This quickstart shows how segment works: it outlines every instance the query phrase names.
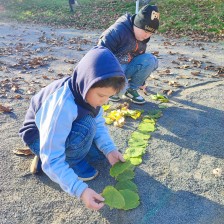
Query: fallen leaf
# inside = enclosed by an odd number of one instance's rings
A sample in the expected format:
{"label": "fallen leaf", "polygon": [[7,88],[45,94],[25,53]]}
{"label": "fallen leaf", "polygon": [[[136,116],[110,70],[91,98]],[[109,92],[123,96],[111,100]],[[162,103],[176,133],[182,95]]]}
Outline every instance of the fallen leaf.
{"label": "fallen leaf", "polygon": [[2,113],[7,112],[11,112],[13,109],[9,107],[4,106],[0,104],[0,112],[4,112]]}
{"label": "fallen leaf", "polygon": [[33,152],[28,148],[18,148],[14,150],[13,149],[13,153],[17,155],[24,155],[28,156],[29,155],[33,155]]}
{"label": "fallen leaf", "polygon": [[196,71],[198,72],[191,72],[192,75],[197,76],[200,74],[200,71]]}

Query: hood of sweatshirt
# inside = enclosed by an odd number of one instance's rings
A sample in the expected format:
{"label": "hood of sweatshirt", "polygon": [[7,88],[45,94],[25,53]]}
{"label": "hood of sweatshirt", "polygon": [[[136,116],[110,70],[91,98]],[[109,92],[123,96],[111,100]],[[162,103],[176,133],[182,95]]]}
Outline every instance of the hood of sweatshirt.
{"label": "hood of sweatshirt", "polygon": [[86,102],[85,98],[88,91],[92,86],[92,85],[101,80],[116,76],[126,77],[118,61],[111,51],[104,47],[100,46],[96,46],[89,51],[81,60],[76,67],[70,81],[69,85],[74,95],[75,101],[78,107],[78,118],[82,117],[88,114],[92,115],[94,118],[99,113],[100,107],[95,108]]}

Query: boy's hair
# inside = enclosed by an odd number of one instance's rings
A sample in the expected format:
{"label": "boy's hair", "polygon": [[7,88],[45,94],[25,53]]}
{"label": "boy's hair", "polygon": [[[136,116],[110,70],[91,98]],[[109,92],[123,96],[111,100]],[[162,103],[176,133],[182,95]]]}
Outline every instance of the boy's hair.
{"label": "boy's hair", "polygon": [[118,76],[116,77],[112,77],[105,79],[99,81],[95,83],[91,86],[91,88],[104,87],[112,87],[117,93],[121,91],[125,86],[125,78],[123,77]]}

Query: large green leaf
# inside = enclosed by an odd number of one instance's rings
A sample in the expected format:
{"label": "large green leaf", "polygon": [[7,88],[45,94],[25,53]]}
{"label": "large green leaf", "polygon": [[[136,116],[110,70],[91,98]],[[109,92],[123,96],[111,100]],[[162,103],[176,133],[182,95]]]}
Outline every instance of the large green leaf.
{"label": "large green leaf", "polygon": [[155,129],[155,125],[152,123],[141,122],[138,127],[138,131],[139,129],[140,131],[145,133],[146,131],[146,133],[151,132],[153,132]]}
{"label": "large green leaf", "polygon": [[136,148],[130,147],[126,149],[125,154],[126,154],[130,157],[137,157],[142,155],[145,154],[145,147],[140,147]]}
{"label": "large green leaf", "polygon": [[147,147],[148,145],[148,140],[146,140],[142,139],[138,140],[130,138],[130,140],[128,142],[128,146],[131,147]]}
{"label": "large green leaf", "polygon": [[137,205],[138,207],[140,203],[139,199],[139,195],[136,193],[128,189],[124,189],[126,190],[121,190],[119,191],[122,195],[123,196],[125,201],[125,206],[121,209],[128,210],[133,209],[137,207]]}
{"label": "large green leaf", "polygon": [[131,190],[135,192],[137,192],[137,185],[131,181],[129,180],[126,180],[122,181],[118,181],[116,185],[115,186],[116,189],[119,190],[123,190],[127,189]]}
{"label": "large green leaf", "polygon": [[126,170],[122,173],[117,176],[116,179],[117,181],[121,181],[130,180],[134,178],[135,174],[133,170],[127,169],[129,170]]}
{"label": "large green leaf", "polygon": [[113,177],[115,177],[122,173],[126,170],[129,169],[131,169],[133,165],[132,165],[130,161],[125,161],[127,162],[118,162],[111,167],[110,171],[110,175]]}
{"label": "large green leaf", "polygon": [[108,186],[103,190],[102,195],[103,196],[105,200],[104,203],[108,205],[111,209],[113,208],[122,209],[125,205],[125,201],[123,195],[116,189],[112,186]]}

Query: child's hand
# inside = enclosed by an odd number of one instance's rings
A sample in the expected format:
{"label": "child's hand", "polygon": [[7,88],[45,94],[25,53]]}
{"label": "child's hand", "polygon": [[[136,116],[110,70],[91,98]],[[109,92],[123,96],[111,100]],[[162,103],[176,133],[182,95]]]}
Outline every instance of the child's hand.
{"label": "child's hand", "polygon": [[104,202],[104,198],[100,195],[98,194],[93,190],[89,188],[86,188],[82,194],[81,197],[81,199],[84,203],[86,207],[94,210],[98,210],[102,208],[104,205],[103,200]]}
{"label": "child's hand", "polygon": [[122,155],[119,151],[115,150],[114,150],[107,155],[107,160],[108,158],[109,162],[112,166],[116,163],[120,161],[122,162],[126,162],[125,161]]}

